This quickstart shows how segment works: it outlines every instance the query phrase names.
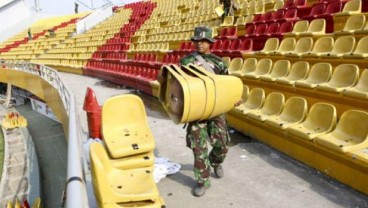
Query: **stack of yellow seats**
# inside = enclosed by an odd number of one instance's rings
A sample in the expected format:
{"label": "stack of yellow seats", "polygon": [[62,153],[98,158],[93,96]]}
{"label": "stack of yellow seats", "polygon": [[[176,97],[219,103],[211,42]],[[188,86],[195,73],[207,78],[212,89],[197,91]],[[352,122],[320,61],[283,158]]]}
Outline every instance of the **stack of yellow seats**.
{"label": "stack of yellow seats", "polygon": [[164,202],[159,193],[153,178],[154,156],[153,152],[155,145],[154,138],[148,125],[144,105],[141,99],[134,95],[122,95],[110,98],[104,103],[102,111],[102,128],[104,141],[106,148],[101,143],[93,143],[90,148],[94,191],[99,207],[155,207],[159,208],[164,207]]}
{"label": "stack of yellow seats", "polygon": [[3,119],[1,123],[1,126],[6,129],[10,129],[20,127],[26,127],[27,125],[27,120],[22,116],[17,113],[13,113],[7,113]]}

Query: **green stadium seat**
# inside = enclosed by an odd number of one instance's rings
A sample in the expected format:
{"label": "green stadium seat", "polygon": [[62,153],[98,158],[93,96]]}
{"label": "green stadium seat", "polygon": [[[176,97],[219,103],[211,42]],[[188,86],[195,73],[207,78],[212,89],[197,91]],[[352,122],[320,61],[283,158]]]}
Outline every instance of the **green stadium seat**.
{"label": "green stadium seat", "polygon": [[331,133],[317,137],[315,140],[316,143],[326,148],[339,152],[344,152],[357,150],[368,147],[368,113],[363,111],[355,110],[348,110],[342,114],[335,129]]}
{"label": "green stadium seat", "polygon": [[337,116],[336,113],[336,109],[333,105],[326,103],[315,103],[311,108],[307,116],[305,121],[299,124],[290,126],[286,129],[289,134],[301,139],[308,140],[312,140],[317,137],[328,133],[333,130],[336,125]]}
{"label": "green stadium seat", "polygon": [[304,80],[299,80],[295,82],[295,85],[299,87],[314,88],[318,86],[319,84],[327,82],[330,80],[332,73],[332,67],[330,63],[317,63],[312,66],[307,78]]}
{"label": "green stadium seat", "polygon": [[284,106],[285,102],[285,98],[283,94],[281,93],[275,92],[271,92],[266,98],[263,107],[257,110],[255,110],[251,111],[247,114],[248,118],[259,121],[264,121],[269,117],[275,115],[279,115],[281,112]]}
{"label": "green stadium seat", "polygon": [[282,111],[280,115],[276,115],[268,117],[265,122],[268,125],[277,129],[281,129],[284,130],[289,127],[300,123],[304,120],[306,116],[308,111],[308,107],[306,99],[305,99],[301,97],[290,97],[286,102]]}
{"label": "green stadium seat", "polygon": [[326,83],[322,83],[317,86],[317,90],[327,91],[334,92],[340,92],[344,90],[346,88],[351,87],[355,85],[359,77],[359,68],[357,65],[353,64],[341,64],[335,68],[334,72],[332,75],[331,79]]}

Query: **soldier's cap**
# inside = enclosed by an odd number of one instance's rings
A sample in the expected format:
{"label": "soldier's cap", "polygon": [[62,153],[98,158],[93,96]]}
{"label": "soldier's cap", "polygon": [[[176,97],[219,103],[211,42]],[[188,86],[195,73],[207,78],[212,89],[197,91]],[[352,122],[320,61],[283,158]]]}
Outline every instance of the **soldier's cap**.
{"label": "soldier's cap", "polygon": [[192,41],[196,41],[205,40],[209,41],[210,43],[214,43],[216,40],[212,38],[212,29],[210,27],[206,26],[199,26],[195,28],[194,32],[194,36],[192,37],[191,38]]}

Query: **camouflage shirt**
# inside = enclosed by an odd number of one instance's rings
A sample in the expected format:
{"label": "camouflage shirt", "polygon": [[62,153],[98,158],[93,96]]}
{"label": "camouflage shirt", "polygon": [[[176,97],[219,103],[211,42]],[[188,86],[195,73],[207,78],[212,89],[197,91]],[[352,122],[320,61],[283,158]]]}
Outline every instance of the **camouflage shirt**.
{"label": "camouflage shirt", "polygon": [[[213,71],[217,74],[224,75],[228,75],[228,71],[227,67],[221,58],[211,53],[207,54],[200,54],[207,63],[212,67]],[[197,52],[194,52],[184,57],[180,60],[180,64],[183,65],[194,64],[200,66],[202,66],[201,62],[200,62],[196,59],[194,54]]]}

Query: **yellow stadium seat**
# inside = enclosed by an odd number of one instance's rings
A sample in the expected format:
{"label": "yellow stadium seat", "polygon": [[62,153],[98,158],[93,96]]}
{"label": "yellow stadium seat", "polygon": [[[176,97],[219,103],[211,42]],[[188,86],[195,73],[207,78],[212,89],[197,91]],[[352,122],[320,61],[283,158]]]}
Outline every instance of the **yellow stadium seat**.
{"label": "yellow stadium seat", "polygon": [[321,35],[325,34],[326,26],[326,20],[324,19],[315,19],[311,21],[306,32],[302,33],[302,35],[309,35],[307,36],[316,35]]}
{"label": "yellow stadium seat", "polygon": [[128,170],[121,170],[113,167],[103,146],[99,143],[92,143],[90,146],[90,152],[92,171],[92,179],[95,196],[100,207],[109,204],[128,202],[141,201],[147,200],[150,201],[154,201],[160,196],[152,176],[153,167],[132,169]]}
{"label": "yellow stadium seat", "polygon": [[342,11],[338,13],[335,13],[336,16],[345,15],[349,15],[361,13],[362,5],[362,0],[351,0],[346,3]]}
{"label": "yellow stadium seat", "polygon": [[244,16],[249,14],[248,7],[248,5],[249,7],[248,2],[244,1],[246,2],[244,2],[241,4],[241,8],[239,16]]}
{"label": "yellow stadium seat", "polygon": [[309,69],[309,63],[305,61],[297,61],[299,62],[295,62],[291,67],[290,72],[286,77],[280,77],[276,79],[276,83],[284,84],[288,85],[292,85],[297,81],[306,79],[307,75],[308,77]]}
{"label": "yellow stadium seat", "polygon": [[271,59],[262,59],[258,61],[257,64],[255,71],[250,73],[246,73],[245,72],[244,77],[254,79],[258,79],[261,75],[265,75],[269,73],[271,73],[270,72],[272,68],[272,64],[273,64]]}
{"label": "yellow stadium seat", "polygon": [[332,74],[332,67],[330,63],[317,63],[312,66],[307,78],[304,80],[299,80],[295,82],[295,85],[300,87],[313,88],[317,87],[320,84],[329,81]]}
{"label": "yellow stadium seat", "polygon": [[301,20],[297,22],[296,22],[294,26],[292,31],[290,33],[284,34],[287,35],[299,35],[306,32],[308,30],[309,22],[308,20]]}
{"label": "yellow stadium seat", "polygon": [[263,89],[259,88],[254,88],[250,90],[248,97],[245,103],[243,103],[235,108],[235,111],[237,111],[245,115],[249,113],[250,111],[260,109],[262,106],[265,100],[265,92]]}
{"label": "yellow stadium seat", "polygon": [[351,87],[355,85],[358,79],[359,75],[359,68],[357,65],[353,64],[342,64],[338,66],[337,66],[334,71],[330,80],[326,83],[322,83],[317,86],[318,90],[334,92],[340,92],[344,90],[346,88]]}
{"label": "yellow stadium seat", "polygon": [[234,16],[226,16],[222,24],[220,24],[221,27],[232,26],[233,26],[234,22]]}
{"label": "yellow stadium seat", "polygon": [[129,208],[133,207],[142,208],[164,208],[166,207],[164,201],[162,197],[159,197],[157,200],[153,201],[147,201],[131,202],[117,203],[105,205],[102,207],[100,208]]}
{"label": "yellow stadium seat", "polygon": [[356,161],[361,161],[366,166],[364,167],[368,167],[368,148],[362,148],[362,149],[351,151],[348,150],[348,151],[351,155]]}
{"label": "yellow stadium seat", "polygon": [[243,63],[243,59],[238,57],[233,59],[232,59],[228,68],[228,71],[230,75],[234,72],[239,71],[241,70]]}
{"label": "yellow stadium seat", "polygon": [[125,170],[126,169],[131,169],[145,167],[153,166],[154,164],[154,156],[153,151],[149,151],[151,152],[125,157],[124,157],[117,159],[110,158],[111,163],[114,167]]}
{"label": "yellow stadium seat", "polygon": [[345,89],[344,88],[343,95],[345,95],[351,97],[353,97],[363,99],[368,99],[368,69],[365,69],[362,73],[358,82],[354,87],[349,87]]}
{"label": "yellow stadium seat", "polygon": [[9,201],[7,204],[6,208],[13,208],[13,206],[11,202]]}
{"label": "yellow stadium seat", "polygon": [[302,57],[318,57],[322,55],[326,55],[330,53],[332,49],[334,44],[334,40],[333,37],[322,37],[318,39],[317,40],[314,45],[312,50],[308,53],[303,54]]}
{"label": "yellow stadium seat", "polygon": [[243,16],[239,16],[236,21],[234,25],[234,26],[238,26],[245,25],[246,24],[245,20],[247,19]]}
{"label": "yellow stadium seat", "polygon": [[229,67],[231,59],[230,57],[222,57],[222,59],[227,67]]}
{"label": "yellow stadium seat", "polygon": [[264,14],[265,12],[265,5],[263,4],[258,4],[257,6],[256,4],[255,12],[253,13],[258,14]]}
{"label": "yellow stadium seat", "polygon": [[248,100],[249,91],[249,87],[247,85],[243,85],[243,90],[242,101],[243,103],[246,102],[247,98]]}
{"label": "yellow stadium seat", "polygon": [[251,15],[247,15],[245,19],[245,24],[253,22],[254,15],[250,14]]}
{"label": "yellow stadium seat", "polygon": [[340,31],[335,31],[334,34],[337,35],[350,35],[355,33],[355,32],[363,29],[365,25],[366,20],[366,16],[363,14],[357,14],[349,17],[346,22],[344,28]]}
{"label": "yellow stadium seat", "polygon": [[283,8],[284,6],[284,1],[282,0],[276,0],[273,8],[273,11],[276,11]]}
{"label": "yellow stadium seat", "polygon": [[280,115],[276,115],[268,117],[265,121],[266,124],[270,126],[275,128],[284,130],[289,127],[293,125],[301,123],[305,118],[307,114],[308,110],[307,100],[301,97],[290,97],[286,102],[282,111]]}
{"label": "yellow stadium seat", "polygon": [[141,99],[135,95],[120,95],[108,99],[104,104],[102,110],[102,133],[108,150],[112,158],[119,158],[134,155],[145,153],[153,150],[155,146],[155,142],[147,121],[144,105]]}
{"label": "yellow stadium seat", "polygon": [[41,208],[42,207],[41,202],[41,201],[40,197],[37,197],[34,201],[32,207],[33,208]]}
{"label": "yellow stadium seat", "polygon": [[356,42],[355,38],[352,36],[340,36],[342,37],[337,38],[333,47],[333,48],[330,53],[326,54],[328,55],[322,54],[321,56],[322,58],[326,58],[333,57],[333,58],[342,57],[343,55],[352,53],[353,50],[355,46]]}
{"label": "yellow stadium seat", "polygon": [[347,58],[367,58],[368,56],[368,36],[364,36],[366,37],[361,38],[358,43],[355,50],[350,54],[346,54],[342,57]]}
{"label": "yellow stadium seat", "polygon": [[294,38],[286,38],[281,41],[281,42],[278,49],[273,53],[270,53],[270,55],[284,55],[288,53],[289,53],[294,50],[296,42],[296,39]]}
{"label": "yellow stadium seat", "polygon": [[268,38],[266,42],[264,48],[262,50],[258,51],[258,53],[263,54],[269,54],[274,52],[278,49],[279,45],[279,39],[277,38]]}
{"label": "yellow stadium seat", "polygon": [[309,37],[305,37],[300,39],[299,39],[296,44],[294,50],[289,53],[286,53],[285,56],[289,56],[300,57],[304,54],[308,53],[312,50],[313,46],[313,39]]}
{"label": "yellow stadium seat", "polygon": [[331,133],[317,137],[315,140],[316,143],[322,146],[335,151],[342,152],[352,151],[368,147],[368,113],[363,111],[355,110],[350,110],[343,113],[340,118],[336,127]]}
{"label": "yellow stadium seat", "polygon": [[275,62],[271,72],[270,74],[262,75],[260,77],[261,80],[268,81],[276,81],[277,78],[284,77],[288,74],[290,69],[290,65],[291,65],[289,60],[279,60]]}
{"label": "yellow stadium seat", "polygon": [[288,133],[302,139],[308,140],[312,140],[316,137],[326,134],[333,130],[336,125],[337,116],[335,107],[333,105],[326,103],[315,103],[311,108],[307,116],[305,121],[299,124],[290,126],[286,129]]}
{"label": "yellow stadium seat", "polygon": [[257,64],[257,59],[255,58],[250,58],[246,59],[243,63],[242,67],[240,71],[236,71],[233,73],[231,74],[233,75],[241,77],[248,73],[253,73],[255,71]]}
{"label": "yellow stadium seat", "polygon": [[260,121],[264,121],[269,117],[275,115],[279,115],[281,112],[284,106],[285,102],[285,98],[283,94],[281,93],[275,92],[271,92],[266,98],[263,106],[261,109],[252,111],[247,114],[248,117],[254,120]]}

